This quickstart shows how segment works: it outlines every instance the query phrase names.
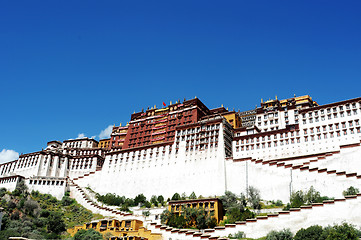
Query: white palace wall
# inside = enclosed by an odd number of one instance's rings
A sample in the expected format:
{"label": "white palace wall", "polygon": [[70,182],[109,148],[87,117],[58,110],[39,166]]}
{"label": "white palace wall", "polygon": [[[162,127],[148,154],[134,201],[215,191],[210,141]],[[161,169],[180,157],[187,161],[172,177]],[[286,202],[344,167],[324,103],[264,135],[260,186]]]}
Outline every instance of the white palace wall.
{"label": "white palace wall", "polygon": [[[115,193],[119,195],[124,195],[128,197],[134,197],[138,194],[142,193],[148,197],[155,195],[162,195],[166,197],[170,197],[176,192],[190,194],[194,191],[198,195],[209,196],[222,195],[225,190],[225,177],[224,162],[225,156],[223,134],[223,127],[221,126],[219,130],[219,137],[218,146],[209,144],[207,149],[196,151],[186,151],[185,141],[180,141],[178,151],[176,154],[176,146],[173,144],[170,152],[170,145],[153,149],[147,149],[145,153],[140,151],[129,152],[122,155],[116,153],[106,156],[102,170],[92,175],[92,177],[86,177],[77,181],[79,185],[85,187],[88,185],[94,190],[102,194],[109,193]],[[154,150],[152,155],[151,150]]]}
{"label": "white palace wall", "polygon": [[[342,192],[351,186],[359,187],[361,179],[357,179],[356,176],[346,178],[345,174],[339,175],[331,173],[287,168],[281,166],[258,163],[250,160],[238,161],[227,160],[226,164],[227,182],[227,190],[231,191],[237,194],[246,193],[247,184],[260,190],[261,198],[267,200],[276,200],[281,199],[284,203],[289,202],[290,192],[301,190],[306,191],[312,186],[324,196],[333,197],[342,197]],[[318,169],[327,168],[327,170],[335,170],[339,172],[353,173],[361,171],[361,160],[360,158],[361,150],[360,146],[340,149],[340,152],[315,162],[310,162],[309,169],[318,167]],[[285,164],[291,164],[298,165],[302,162],[307,162],[315,158],[310,157],[295,161],[286,161]]]}

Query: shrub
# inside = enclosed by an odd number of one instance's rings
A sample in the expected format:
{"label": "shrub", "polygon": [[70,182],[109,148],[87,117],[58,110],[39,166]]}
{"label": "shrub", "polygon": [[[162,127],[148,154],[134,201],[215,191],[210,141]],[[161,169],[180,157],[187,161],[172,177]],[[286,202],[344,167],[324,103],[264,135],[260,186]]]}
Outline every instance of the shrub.
{"label": "shrub", "polygon": [[311,226],[305,229],[303,229],[303,228],[298,231],[294,237],[294,240],[321,240],[325,239],[322,236],[324,231],[322,227],[317,225],[313,225],[315,226]]}
{"label": "shrub", "polygon": [[0,188],[0,198],[4,196],[5,195],[7,191],[6,188]]}
{"label": "shrub", "polygon": [[289,229],[284,229],[280,231],[272,231],[266,235],[266,240],[292,240],[293,235]]}
{"label": "shrub", "polygon": [[60,213],[52,212],[48,216],[46,224],[48,232],[54,232],[52,233],[58,234],[66,230],[64,221],[63,220]]}
{"label": "shrub", "polygon": [[359,193],[359,189],[352,186],[351,185],[348,189],[347,187],[347,190],[343,191],[343,196],[354,195],[355,195]]}
{"label": "shrub", "polygon": [[224,195],[219,198],[222,202],[223,206],[226,210],[237,205],[238,202],[236,194],[233,193],[229,191],[226,191]]}
{"label": "shrub", "polygon": [[74,236],[74,240],[102,240],[103,238],[103,236],[98,232],[93,229],[85,230],[81,229],[83,230],[78,231]]}
{"label": "shrub", "polygon": [[327,236],[327,240],[354,240],[358,239],[358,232],[353,225],[345,223],[344,223],[340,225],[336,225],[332,228],[330,230]]}
{"label": "shrub", "polygon": [[142,211],[142,215],[145,217],[151,216],[150,215],[150,211]]}
{"label": "shrub", "polygon": [[38,208],[39,208],[39,204],[37,203],[38,202],[30,199],[26,201],[25,200],[24,206],[26,213],[32,216],[34,215],[34,210]]}
{"label": "shrub", "polygon": [[245,236],[244,232],[240,231],[238,231],[238,232],[232,235],[233,234],[229,234],[228,237],[228,238],[233,239],[238,239],[245,238]]}
{"label": "shrub", "polygon": [[61,201],[62,205],[65,206],[69,206],[74,203],[75,203],[75,200],[71,198],[68,196],[64,195]]}

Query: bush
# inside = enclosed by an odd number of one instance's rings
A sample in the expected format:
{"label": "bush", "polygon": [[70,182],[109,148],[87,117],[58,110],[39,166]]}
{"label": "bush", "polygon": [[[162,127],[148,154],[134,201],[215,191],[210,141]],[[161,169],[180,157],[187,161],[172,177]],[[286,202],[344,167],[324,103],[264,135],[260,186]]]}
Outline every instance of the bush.
{"label": "bush", "polygon": [[62,205],[65,206],[69,206],[74,203],[75,203],[75,200],[71,198],[68,196],[64,195],[61,201]]}
{"label": "bush", "polygon": [[0,198],[1,198],[5,195],[7,191],[6,188],[0,188]]}
{"label": "bush", "polygon": [[252,212],[248,209],[233,207],[227,211],[227,223],[231,223],[232,224],[236,222],[237,221],[243,221],[247,219],[250,219],[255,217],[255,213]]}
{"label": "bush", "polygon": [[272,231],[266,235],[266,240],[292,240],[293,236],[292,232],[288,229],[284,229],[280,231]]}
{"label": "bush", "polygon": [[302,191],[293,192],[291,195],[290,201],[290,205],[285,208],[285,209],[294,208],[298,208],[301,206],[306,204],[309,205],[313,203],[321,203],[325,200],[331,199],[330,198],[326,196],[322,196],[321,198],[320,192],[316,191],[312,185],[309,190],[305,193]]}
{"label": "bush", "polygon": [[26,201],[25,202],[24,204],[25,212],[28,214],[32,216],[34,215],[34,210],[38,208],[39,208],[39,204],[37,203],[38,202],[30,199]]}
{"label": "bush", "polygon": [[354,195],[355,195],[359,193],[359,189],[352,186],[351,185],[348,189],[347,187],[347,190],[343,191],[343,196]]}
{"label": "bush", "polygon": [[228,237],[228,238],[233,239],[238,239],[245,238],[245,236],[244,232],[240,231],[238,231],[238,232],[232,235],[233,234],[229,234]]}
{"label": "bush", "polygon": [[147,201],[145,201],[143,205],[143,206],[147,208],[151,208],[151,203]]}
{"label": "bush", "polygon": [[46,224],[47,228],[48,231],[53,233],[58,234],[66,230],[66,226],[64,222],[60,213],[52,212],[48,216]]}
{"label": "bush", "polygon": [[103,238],[103,236],[98,232],[93,229],[85,230],[81,229],[83,230],[79,230],[74,236],[74,240],[102,240]]}
{"label": "bush", "polygon": [[345,223],[344,223],[340,225],[335,225],[329,232],[327,236],[327,240],[354,240],[358,239],[358,232],[353,225]]}
{"label": "bush", "polygon": [[324,239],[323,236],[322,237],[324,231],[322,227],[317,225],[313,225],[315,226],[311,226],[305,229],[300,229],[296,234],[294,238],[294,240],[322,240]]}
{"label": "bush", "polygon": [[322,226],[315,225],[310,227],[306,229],[300,229],[296,234],[294,238],[294,240],[350,240],[357,239],[361,236],[361,232],[352,225],[350,224],[344,223],[340,225],[329,226],[325,228],[320,227]]}
{"label": "bush", "polygon": [[219,198],[222,202],[223,206],[226,210],[230,208],[238,205],[238,200],[236,194],[233,193],[229,191],[226,191],[224,195]]}

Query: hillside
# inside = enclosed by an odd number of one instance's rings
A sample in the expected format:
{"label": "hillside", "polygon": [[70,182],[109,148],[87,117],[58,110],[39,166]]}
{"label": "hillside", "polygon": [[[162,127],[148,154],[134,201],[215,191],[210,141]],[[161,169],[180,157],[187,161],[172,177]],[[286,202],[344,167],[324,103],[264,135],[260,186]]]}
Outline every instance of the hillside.
{"label": "hillside", "polygon": [[96,219],[102,218],[102,216],[94,214],[79,204],[73,199],[69,198],[68,194],[65,195],[61,201],[58,200],[50,194],[42,194],[36,191],[28,192],[27,188],[24,182],[20,182],[14,191],[10,192],[3,188],[0,189],[0,205],[3,209],[3,216],[0,234],[0,240],[7,239],[11,236],[25,237],[33,239],[63,239],[69,237],[65,231],[68,228]]}

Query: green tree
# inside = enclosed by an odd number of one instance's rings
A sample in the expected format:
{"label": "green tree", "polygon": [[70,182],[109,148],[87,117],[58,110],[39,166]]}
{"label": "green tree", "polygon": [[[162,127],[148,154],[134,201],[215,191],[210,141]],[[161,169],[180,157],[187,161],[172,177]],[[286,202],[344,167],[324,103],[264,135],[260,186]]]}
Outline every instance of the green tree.
{"label": "green tree", "polygon": [[343,196],[353,195],[357,195],[359,193],[359,189],[352,186],[351,186],[344,191],[343,192]]}
{"label": "green tree", "polygon": [[147,208],[151,208],[151,203],[149,201],[145,201],[143,205],[143,206]]}
{"label": "green tree", "polygon": [[151,203],[154,204],[155,207],[159,206],[158,205],[158,203],[157,196],[153,195],[150,200]]}
{"label": "green tree", "polygon": [[312,185],[306,194],[305,193],[304,200],[306,204],[310,204],[320,202],[322,202],[321,195],[320,197],[320,192],[315,190],[313,186]]}
{"label": "green tree", "polygon": [[260,191],[254,187],[252,186],[250,186],[247,191],[248,191],[248,201],[253,209],[259,209],[261,208],[260,201]]}
{"label": "green tree", "polygon": [[19,181],[16,186],[15,190],[18,191],[19,195],[21,194],[25,195],[26,194],[28,189],[26,185],[24,180],[23,179]]}
{"label": "green tree", "polygon": [[54,232],[52,233],[58,234],[66,230],[66,226],[62,218],[62,215],[59,213],[55,212],[51,212],[48,217],[46,222],[47,230],[50,232]]}
{"label": "green tree", "polygon": [[233,206],[237,206],[239,204],[237,204],[238,202],[236,194],[233,193],[229,191],[226,191],[225,194],[220,197],[220,199],[222,202],[223,206],[226,210],[231,207]]}
{"label": "green tree", "polygon": [[238,232],[232,235],[233,234],[229,234],[228,237],[228,238],[233,239],[240,239],[245,237],[245,236],[244,232],[240,231],[238,231]]}
{"label": "green tree", "polygon": [[302,190],[300,190],[296,192],[292,192],[290,199],[290,207],[293,208],[298,208],[303,205],[304,205],[305,202],[305,198]]}
{"label": "green tree", "polygon": [[179,194],[177,193],[176,193],[172,196],[171,200],[181,200],[181,198]]}
{"label": "green tree", "polygon": [[142,211],[142,215],[146,218],[150,216],[150,211]]}
{"label": "green tree", "polygon": [[181,196],[181,200],[186,200],[187,198],[187,196],[185,192],[183,192]]}
{"label": "green tree", "polygon": [[292,240],[293,235],[291,231],[288,229],[284,229],[280,231],[272,231],[266,235],[266,240]]}
{"label": "green tree", "polygon": [[1,198],[5,195],[7,191],[6,188],[0,188],[0,198]]}
{"label": "green tree", "polygon": [[311,226],[305,229],[303,228],[299,230],[296,234],[293,239],[296,240],[324,240],[323,234],[324,230],[321,226],[315,225],[313,226]]}
{"label": "green tree", "polygon": [[138,194],[134,199],[134,205],[136,206],[140,204],[142,205],[147,201],[146,197],[142,194]]}
{"label": "green tree", "polygon": [[189,199],[197,199],[197,197],[194,191],[190,194]]}
{"label": "green tree", "polygon": [[345,223],[342,224],[333,226],[328,233],[326,240],[354,240],[359,239],[358,236],[358,232],[353,225]]}
{"label": "green tree", "polygon": [[24,206],[25,212],[29,215],[33,216],[34,214],[34,210],[39,208],[39,204],[37,203],[38,202],[30,199],[25,201]]}
{"label": "green tree", "polygon": [[74,240],[102,240],[103,238],[103,236],[98,232],[93,229],[85,230],[81,229],[83,230],[79,230],[74,236]]}
{"label": "green tree", "polygon": [[255,213],[252,212],[248,209],[236,207],[231,207],[231,208],[227,210],[227,223],[234,223],[237,221],[243,221],[247,219],[250,219],[255,217]]}
{"label": "green tree", "polygon": [[161,195],[160,194],[157,198],[157,200],[163,207],[164,205],[164,197]]}

